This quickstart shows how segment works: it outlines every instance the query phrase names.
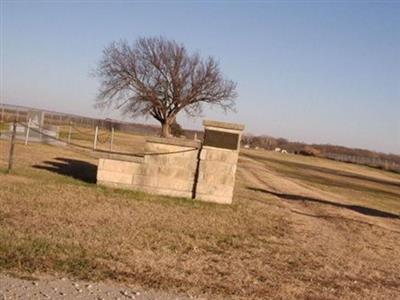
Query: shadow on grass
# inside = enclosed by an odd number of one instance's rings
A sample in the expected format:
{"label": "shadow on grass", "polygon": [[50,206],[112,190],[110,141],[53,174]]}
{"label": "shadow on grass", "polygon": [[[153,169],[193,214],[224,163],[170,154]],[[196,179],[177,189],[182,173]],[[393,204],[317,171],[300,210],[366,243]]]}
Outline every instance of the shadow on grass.
{"label": "shadow on grass", "polygon": [[83,181],[87,183],[96,183],[97,166],[91,163],[85,161],[73,159],[56,157],[54,161],[44,161],[42,165],[34,165],[33,168],[51,171],[62,175],[69,176],[75,179]]}
{"label": "shadow on grass", "polygon": [[[265,167],[278,173],[285,176],[314,184],[325,185],[323,186],[351,189],[356,191],[372,193],[391,198],[398,199],[400,196],[400,190],[397,186],[399,183],[367,177],[366,176],[349,173],[346,175],[340,171],[332,170],[328,168],[313,166],[301,163],[258,157],[250,155],[246,155],[253,159],[258,159],[266,163]],[[373,182],[380,185],[366,185],[366,183],[371,183]],[[350,177],[358,180],[348,180]],[[277,164],[268,164],[268,162],[275,163]],[[286,168],[281,168],[280,166],[288,167]],[[388,189],[391,185],[392,189]]]}
{"label": "shadow on grass", "polygon": [[375,209],[362,206],[345,204],[315,198],[304,196],[291,194],[281,193],[271,191],[259,188],[248,187],[249,190],[260,192],[273,195],[278,197],[282,199],[293,201],[305,201],[323,204],[329,205],[341,208],[345,208],[368,216],[379,217],[394,219],[400,219],[400,216],[395,214]]}
{"label": "shadow on grass", "polygon": [[307,164],[305,163],[289,161],[281,160],[272,158],[249,154],[244,155],[257,160],[262,160],[287,166],[292,168],[296,170],[308,170],[318,172],[324,174],[331,174],[331,175],[344,177],[354,179],[385,185],[389,185],[395,187],[400,188],[400,182],[382,179],[368,176],[350,172],[350,171],[337,170],[329,168]]}

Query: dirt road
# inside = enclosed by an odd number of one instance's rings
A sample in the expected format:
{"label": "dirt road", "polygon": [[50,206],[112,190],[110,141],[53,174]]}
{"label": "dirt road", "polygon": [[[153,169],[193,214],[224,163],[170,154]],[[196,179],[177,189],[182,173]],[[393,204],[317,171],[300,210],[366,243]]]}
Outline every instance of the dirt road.
{"label": "dirt road", "polygon": [[0,277],[0,300],[17,299],[51,299],[62,300],[76,299],[89,300],[93,299],[98,300],[103,299],[128,300],[126,299],[147,300],[153,299],[182,300],[195,299],[192,297],[183,296],[154,291],[145,291],[138,289],[113,283],[95,283],[80,281],[72,281],[66,278],[56,279],[48,277],[44,277],[31,279],[21,279],[2,274]]}

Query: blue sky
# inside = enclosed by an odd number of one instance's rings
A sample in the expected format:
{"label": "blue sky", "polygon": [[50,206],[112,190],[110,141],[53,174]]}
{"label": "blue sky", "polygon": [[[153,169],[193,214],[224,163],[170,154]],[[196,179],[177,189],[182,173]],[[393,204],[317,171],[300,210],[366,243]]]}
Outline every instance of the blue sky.
{"label": "blue sky", "polygon": [[[337,3],[309,2],[197,2],[69,1],[2,1],[1,9],[1,102],[26,105],[79,114],[102,117],[117,117],[118,113],[111,111],[101,112],[93,108],[99,82],[89,74],[101,57],[102,49],[112,41],[123,39],[133,41],[138,37],[160,35],[182,42],[191,50],[198,51],[204,56],[211,55],[219,59],[224,74],[238,83],[237,113],[224,114],[216,109],[207,109],[203,117],[246,124],[246,131],[255,134],[266,134],[298,141],[337,144],[400,154],[400,2]],[[185,127],[200,128],[202,118],[190,119],[180,116],[180,121]]]}

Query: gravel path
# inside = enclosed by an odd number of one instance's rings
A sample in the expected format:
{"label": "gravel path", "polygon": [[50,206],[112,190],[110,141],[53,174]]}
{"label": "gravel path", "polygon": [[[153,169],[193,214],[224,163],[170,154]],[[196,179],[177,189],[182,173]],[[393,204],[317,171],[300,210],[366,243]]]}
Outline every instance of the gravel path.
{"label": "gravel path", "polygon": [[156,291],[145,291],[126,286],[110,283],[95,283],[80,281],[73,281],[67,278],[57,279],[47,277],[30,280],[15,278],[8,275],[0,274],[0,300],[17,299],[61,299],[65,300],[70,299],[83,299],[87,300],[92,299],[98,300],[102,299],[106,300],[110,299],[119,300],[135,299],[140,300],[160,299],[173,300],[186,300],[195,298],[181,295],[172,295],[168,293]]}

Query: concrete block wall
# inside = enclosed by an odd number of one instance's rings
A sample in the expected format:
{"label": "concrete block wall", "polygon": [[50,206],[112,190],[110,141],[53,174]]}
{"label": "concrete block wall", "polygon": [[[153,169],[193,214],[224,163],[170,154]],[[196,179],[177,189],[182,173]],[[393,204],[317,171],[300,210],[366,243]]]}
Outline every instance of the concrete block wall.
{"label": "concrete block wall", "polygon": [[145,169],[145,174],[140,178],[136,176],[135,180],[147,191],[152,193],[191,198],[193,193],[196,169],[197,165],[198,150],[200,147],[200,143],[195,141],[172,138],[167,139],[163,138],[152,137],[147,139],[145,147],[146,154],[144,158],[143,168]]}
{"label": "concrete block wall", "polygon": [[97,171],[97,184],[115,187],[130,188],[134,189],[133,185],[132,187],[133,177],[137,174],[141,174],[143,171],[142,165],[143,159],[139,157],[128,160],[129,159],[125,160],[108,158],[100,158]]}
{"label": "concrete block wall", "polygon": [[[230,204],[232,201],[239,150],[240,136],[243,129],[242,125],[210,121],[205,121],[203,126],[208,130],[230,134],[228,143],[216,141],[214,136],[213,146],[207,145],[207,133],[203,147],[199,141],[185,140],[173,138],[162,138],[152,137],[147,139],[145,147],[145,153],[144,157],[131,158],[127,160],[119,158],[100,159],[98,167],[97,180],[98,184],[116,187],[127,188],[157,194],[190,198],[205,201]],[[229,149],[225,148],[229,143]]]}
{"label": "concrete block wall", "polygon": [[135,162],[110,159],[100,159],[97,176],[98,183],[110,186],[126,188],[143,191],[156,194],[160,194],[172,196],[192,198],[195,181],[195,175],[197,167],[197,160],[200,143],[195,141],[190,141],[178,139],[166,139],[153,137],[147,139],[145,147],[146,155],[141,159],[136,160]]}

